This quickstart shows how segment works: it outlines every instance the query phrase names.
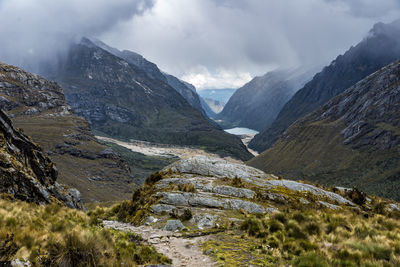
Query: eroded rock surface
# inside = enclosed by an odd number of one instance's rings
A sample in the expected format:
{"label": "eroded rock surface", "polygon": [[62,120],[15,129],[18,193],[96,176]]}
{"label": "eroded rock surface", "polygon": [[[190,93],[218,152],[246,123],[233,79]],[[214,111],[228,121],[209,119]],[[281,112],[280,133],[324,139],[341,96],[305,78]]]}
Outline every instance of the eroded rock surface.
{"label": "eroded rock surface", "polygon": [[284,209],[286,205],[292,202],[311,208],[327,208],[338,210],[343,206],[353,207],[355,204],[341,195],[328,191],[316,186],[295,181],[280,179],[273,175],[269,175],[259,170],[242,164],[234,163],[222,159],[203,156],[195,156],[187,159],[183,159],[168,166],[161,172],[162,178],[150,187],[154,189],[148,215],[157,218],[154,224],[163,229],[169,219],[182,219],[185,226],[190,225],[192,229],[203,229],[217,226],[227,222],[235,221],[235,214],[263,214],[279,212],[280,209]]}
{"label": "eroded rock surface", "polygon": [[53,197],[62,201],[68,206],[74,208],[84,208],[80,198],[80,194],[78,190],[71,188],[67,191],[60,185],[56,181],[58,174],[58,170],[49,158],[42,152],[41,148],[20,131],[16,130],[7,115],[0,108],[0,193],[5,193],[22,200],[39,203],[50,203]]}

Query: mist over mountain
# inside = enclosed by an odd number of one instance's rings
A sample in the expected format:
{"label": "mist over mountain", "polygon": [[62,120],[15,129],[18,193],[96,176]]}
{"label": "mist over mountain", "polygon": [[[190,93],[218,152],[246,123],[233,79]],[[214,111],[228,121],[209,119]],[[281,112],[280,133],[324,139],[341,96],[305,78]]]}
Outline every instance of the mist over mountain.
{"label": "mist over mountain", "polygon": [[294,94],[298,90],[307,82],[310,80],[315,73],[315,67],[310,70],[304,70],[300,69],[290,70],[278,70],[268,73],[263,76],[254,78],[253,80],[236,90],[225,106],[223,110],[217,117],[220,123],[225,127],[244,127],[261,131],[270,125],[276,117],[284,105]]}
{"label": "mist over mountain", "polygon": [[228,102],[230,98],[234,93],[237,89],[229,88],[223,88],[221,89],[207,89],[199,90],[198,93],[201,97],[216,100],[221,102],[226,103]]}
{"label": "mist over mountain", "polygon": [[270,147],[289,126],[295,121],[326,102],[360,80],[370,74],[400,58],[400,20],[389,24],[379,23],[374,25],[365,39],[342,55],[338,56],[330,65],[326,67],[301,89],[286,103],[273,123],[259,134],[250,142],[249,147],[261,152]]}

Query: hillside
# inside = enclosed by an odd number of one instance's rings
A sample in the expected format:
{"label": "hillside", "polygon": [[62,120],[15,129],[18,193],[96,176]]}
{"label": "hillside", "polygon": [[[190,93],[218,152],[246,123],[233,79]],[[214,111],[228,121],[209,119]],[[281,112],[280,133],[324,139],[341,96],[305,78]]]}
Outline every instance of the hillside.
{"label": "hillside", "polygon": [[400,263],[400,248],[398,238],[400,226],[398,219],[400,216],[398,203],[367,195],[357,190],[338,188],[329,189],[307,183],[281,179],[248,166],[210,157],[197,156],[173,163],[162,171],[149,177],[144,186],[133,194],[132,201],[126,201],[109,208],[98,208],[90,214],[104,220],[104,225],[122,232],[136,232],[171,259],[173,266],[279,266],[395,266]]}
{"label": "hillside", "polygon": [[101,134],[124,140],[134,139],[159,143],[197,146],[211,152],[215,152],[223,156],[232,156],[244,160],[250,159],[251,155],[237,137],[227,134],[210,123],[199,111],[194,108],[174,89],[166,83],[160,80],[150,78],[144,71],[122,59],[98,47],[87,39],[83,39],[81,43],[72,45],[68,55],[49,76],[60,83],[63,88],[67,100],[75,111],[89,121],[93,129]]}
{"label": "hillside", "polygon": [[365,77],[400,58],[400,38],[398,34],[400,30],[400,20],[389,24],[378,23],[374,26],[365,39],[354,47],[352,47],[343,55],[338,56],[330,65],[326,67],[292,97],[284,106],[271,126],[265,129],[250,142],[249,147],[260,152],[270,147],[290,125],[298,119],[325,103],[333,97],[339,94]]}
{"label": "hillside", "polygon": [[66,104],[62,89],[55,83],[24,71],[16,67],[0,63],[0,106],[10,114],[15,125],[35,140],[56,165],[59,171],[59,182],[75,187],[80,191],[85,202],[90,201],[124,200],[133,187],[132,179],[129,173],[129,167],[119,156],[106,146],[97,142],[93,135],[87,122],[73,113],[70,107]]}
{"label": "hillside", "polygon": [[309,81],[314,73],[313,71],[305,71],[297,69],[295,70],[278,70],[270,72],[260,77],[256,77],[242,87],[236,90],[225,106],[223,110],[217,117],[218,120],[222,120],[221,124],[228,128],[239,127],[244,127],[261,131],[270,125],[274,120],[284,105],[294,94],[298,90],[308,81]]}
{"label": "hillside", "polygon": [[398,182],[400,177],[400,62],[398,61],[385,67],[364,79],[310,114],[299,120],[290,127],[274,145],[259,156],[248,162],[249,165],[293,179],[303,179],[325,184],[349,187],[355,186],[369,193],[378,195],[400,201],[400,186]]}

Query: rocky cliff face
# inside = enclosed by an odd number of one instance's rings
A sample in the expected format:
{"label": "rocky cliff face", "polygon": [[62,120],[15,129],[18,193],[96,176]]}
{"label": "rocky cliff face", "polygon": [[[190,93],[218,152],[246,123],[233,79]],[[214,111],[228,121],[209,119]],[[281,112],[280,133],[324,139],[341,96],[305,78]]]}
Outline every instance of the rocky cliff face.
{"label": "rocky cliff face", "polygon": [[249,147],[261,152],[270,147],[289,126],[298,119],[325,103],[333,97],[341,93],[346,89],[367,76],[372,73],[400,58],[400,39],[399,35],[400,27],[400,20],[390,24],[386,24],[380,23],[375,25],[366,38],[356,46],[351,48],[343,55],[337,57],[330,65],[326,67],[319,73],[290,99],[285,105],[271,126],[265,129],[250,142]]}
{"label": "rocky cliff face", "polygon": [[223,125],[229,127],[245,127],[261,131],[270,125],[276,117],[284,105],[294,94],[298,90],[308,81],[309,81],[314,73],[313,71],[306,71],[305,70],[279,70],[270,72],[261,77],[257,77],[237,90],[236,90],[223,109],[223,111],[216,117],[221,120]]}
{"label": "rocky cliff face", "polygon": [[68,101],[76,112],[88,120],[94,129],[106,135],[122,139],[135,139],[160,143],[199,146],[209,151],[218,153],[224,156],[232,156],[243,160],[251,158],[250,154],[238,138],[225,133],[213,125],[199,112],[195,109],[174,89],[163,81],[151,78],[141,69],[95,45],[86,38],[79,44],[73,45],[65,61],[61,62],[51,78],[57,80],[62,85]]}
{"label": "rocky cliff face", "polygon": [[[105,146],[98,143],[91,132],[89,125],[84,119],[77,117],[66,103],[62,89],[54,82],[48,81],[41,77],[24,71],[16,67],[0,63],[0,107],[8,112],[16,126],[21,128],[39,144],[59,169],[59,181],[70,186],[76,187],[82,192],[82,196],[85,201],[100,201],[122,199],[131,189],[129,173],[129,167],[117,154]],[[111,193],[109,188],[113,189]]]}
{"label": "rocky cliff face", "polygon": [[71,208],[84,208],[80,198],[80,192],[72,188],[66,190],[56,182],[58,171],[56,167],[53,163],[44,153],[39,146],[32,142],[31,139],[19,131],[15,129],[9,117],[0,108],[0,193],[4,193],[21,200],[39,203],[49,203],[55,198],[63,202]]}
{"label": "rocky cliff face", "polygon": [[126,50],[122,51],[111,47],[107,45],[99,40],[93,40],[94,44],[129,63],[134,65],[145,72],[150,78],[164,82],[168,84],[184,97],[188,103],[194,107],[203,114],[204,112],[200,103],[200,99],[196,92],[196,90],[193,86],[186,83],[173,76],[163,72],[159,69],[157,65],[147,60],[142,56],[134,52]]}
{"label": "rocky cliff face", "polygon": [[315,111],[294,123],[271,148],[249,162],[250,165],[295,179],[301,178],[328,184],[347,186],[356,186],[369,192],[400,200],[399,188],[400,168],[400,62],[396,62],[381,69],[356,84]]}

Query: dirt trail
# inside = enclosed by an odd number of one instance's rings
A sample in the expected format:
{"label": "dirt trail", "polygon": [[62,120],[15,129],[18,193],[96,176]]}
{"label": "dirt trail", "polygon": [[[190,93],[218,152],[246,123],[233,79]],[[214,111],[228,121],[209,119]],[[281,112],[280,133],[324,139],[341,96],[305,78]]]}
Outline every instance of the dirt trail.
{"label": "dirt trail", "polygon": [[216,263],[209,257],[203,254],[201,249],[198,244],[208,238],[205,236],[190,238],[184,238],[181,234],[152,228],[151,226],[140,226],[136,227],[130,224],[113,221],[108,221],[104,220],[103,224],[105,228],[111,228],[122,231],[131,232],[139,235],[150,245],[154,246],[157,250],[159,252],[172,259],[174,267],[190,266],[195,267],[216,266]]}

